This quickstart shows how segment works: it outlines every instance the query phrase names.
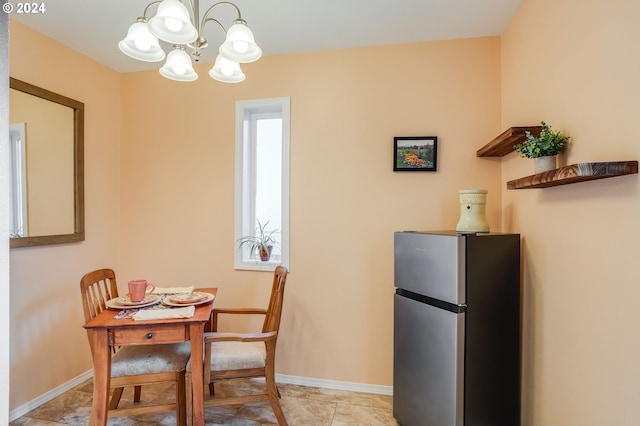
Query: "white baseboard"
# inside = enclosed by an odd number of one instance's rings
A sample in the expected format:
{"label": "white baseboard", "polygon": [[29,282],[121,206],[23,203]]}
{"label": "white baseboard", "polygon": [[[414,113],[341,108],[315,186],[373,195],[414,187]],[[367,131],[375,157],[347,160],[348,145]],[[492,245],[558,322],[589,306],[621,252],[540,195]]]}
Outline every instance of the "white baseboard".
{"label": "white baseboard", "polygon": [[352,382],[347,382],[303,377],[279,374],[276,374],[276,381],[281,383],[332,389],[376,394],[389,395],[393,395],[393,386],[388,386],[367,384]]}
{"label": "white baseboard", "polygon": [[28,402],[10,411],[8,420],[13,421],[23,416],[32,410],[44,404],[68,391],[87,380],[93,377],[93,369],[86,372],[65,383]]}
{"label": "white baseboard", "polygon": [[[288,375],[276,374],[276,380],[280,383],[331,389],[387,395],[393,395],[393,386],[387,386],[319,379]],[[13,421],[23,416],[32,410],[44,404],[68,391],[87,380],[93,377],[93,370],[90,370],[73,379],[18,407],[9,413],[9,420]]]}

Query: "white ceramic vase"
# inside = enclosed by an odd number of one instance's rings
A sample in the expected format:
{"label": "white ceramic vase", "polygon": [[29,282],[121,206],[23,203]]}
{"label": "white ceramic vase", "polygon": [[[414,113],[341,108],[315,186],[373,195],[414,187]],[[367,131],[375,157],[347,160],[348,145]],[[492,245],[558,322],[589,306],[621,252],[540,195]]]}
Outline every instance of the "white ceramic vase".
{"label": "white ceramic vase", "polygon": [[534,158],[534,169],[536,174],[556,169],[556,156],[545,156],[541,157]]}
{"label": "white ceramic vase", "polygon": [[489,233],[489,226],[486,217],[486,200],[488,191],[483,189],[474,189],[470,190],[459,190],[460,212],[460,218],[456,227],[456,232],[461,233]]}

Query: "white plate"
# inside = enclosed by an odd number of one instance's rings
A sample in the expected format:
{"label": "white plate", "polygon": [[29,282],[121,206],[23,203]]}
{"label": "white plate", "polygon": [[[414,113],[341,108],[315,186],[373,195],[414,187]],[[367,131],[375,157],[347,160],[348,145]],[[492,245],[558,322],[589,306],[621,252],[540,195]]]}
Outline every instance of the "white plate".
{"label": "white plate", "polygon": [[196,303],[204,300],[208,297],[208,293],[197,291],[199,292],[190,292],[186,293],[166,295],[165,299],[173,303],[180,304],[185,304]]}
{"label": "white plate", "polygon": [[129,293],[127,295],[116,298],[117,303],[124,306],[137,306],[148,303],[160,297],[156,295],[146,294],[142,300],[138,301],[131,301]]}
{"label": "white plate", "polygon": [[137,304],[131,304],[134,303],[129,300],[128,296],[124,296],[112,299],[106,302],[106,306],[109,308],[118,309],[131,309],[145,307],[153,305],[159,302],[162,296],[154,295],[147,295],[143,301]]}
{"label": "white plate", "polygon": [[191,306],[191,305],[195,306],[208,303],[212,301],[213,300],[215,296],[213,294],[205,292],[197,292],[207,295],[206,299],[197,301],[197,302],[186,303],[182,302],[181,303],[177,303],[170,301],[170,297],[166,297],[163,301],[162,303],[166,305],[176,307]]}

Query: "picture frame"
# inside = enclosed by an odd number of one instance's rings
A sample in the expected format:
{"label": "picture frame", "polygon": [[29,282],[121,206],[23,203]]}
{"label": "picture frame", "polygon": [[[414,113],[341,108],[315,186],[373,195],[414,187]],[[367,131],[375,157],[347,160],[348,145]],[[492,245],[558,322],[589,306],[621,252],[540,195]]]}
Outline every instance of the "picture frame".
{"label": "picture frame", "polygon": [[410,137],[394,137],[393,168],[394,171],[437,171],[437,136],[412,136]]}

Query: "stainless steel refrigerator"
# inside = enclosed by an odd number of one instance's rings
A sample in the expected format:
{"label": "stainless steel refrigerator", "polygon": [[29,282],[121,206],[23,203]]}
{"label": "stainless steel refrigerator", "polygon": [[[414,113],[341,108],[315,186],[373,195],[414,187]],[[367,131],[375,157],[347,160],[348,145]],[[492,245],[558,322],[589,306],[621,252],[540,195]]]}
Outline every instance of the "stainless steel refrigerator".
{"label": "stainless steel refrigerator", "polygon": [[394,276],[396,291],[394,298],[394,347],[393,414],[402,426],[516,426],[520,424],[520,237],[516,234],[458,234],[454,231],[436,232],[396,232],[394,236]]}

